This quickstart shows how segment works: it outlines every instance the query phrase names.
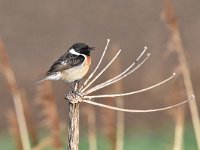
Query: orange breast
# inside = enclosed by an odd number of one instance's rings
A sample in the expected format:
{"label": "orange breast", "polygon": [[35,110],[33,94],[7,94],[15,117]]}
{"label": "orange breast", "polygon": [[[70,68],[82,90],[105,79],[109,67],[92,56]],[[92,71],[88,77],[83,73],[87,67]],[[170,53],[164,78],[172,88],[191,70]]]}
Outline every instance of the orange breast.
{"label": "orange breast", "polygon": [[87,65],[90,65],[91,63],[91,57],[89,56],[87,56],[87,60],[86,61]]}

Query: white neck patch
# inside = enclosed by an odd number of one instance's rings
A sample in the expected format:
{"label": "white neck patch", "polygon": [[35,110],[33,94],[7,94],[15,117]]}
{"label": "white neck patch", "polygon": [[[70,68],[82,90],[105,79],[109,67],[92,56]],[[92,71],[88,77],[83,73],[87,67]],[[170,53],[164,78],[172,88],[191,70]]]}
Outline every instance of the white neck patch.
{"label": "white neck patch", "polygon": [[73,48],[69,50],[69,54],[70,53],[74,55],[82,55],[74,50],[76,49],[74,49]]}

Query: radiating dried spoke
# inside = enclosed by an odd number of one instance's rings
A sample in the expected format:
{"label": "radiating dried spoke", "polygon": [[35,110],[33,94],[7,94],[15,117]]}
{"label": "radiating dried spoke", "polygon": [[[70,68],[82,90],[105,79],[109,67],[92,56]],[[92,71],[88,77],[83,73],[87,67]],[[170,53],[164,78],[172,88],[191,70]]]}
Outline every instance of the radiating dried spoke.
{"label": "radiating dried spoke", "polygon": [[100,89],[113,83],[118,82],[116,81],[115,80],[121,77],[128,72],[131,68],[135,66],[138,61],[139,61],[146,51],[147,49],[147,47],[145,46],[143,51],[142,52],[137,58],[128,68],[118,75],[114,77],[113,78],[106,81],[98,85],[97,85],[94,87],[85,92],[85,93],[89,93],[88,94],[92,92]]}
{"label": "radiating dried spoke", "polygon": [[[100,65],[102,61],[108,46],[109,42],[109,40],[107,40],[107,44],[101,57],[99,62],[97,66],[92,73],[84,83],[82,87],[79,90],[80,94],[81,92],[83,96],[82,98],[84,99],[82,102],[88,103],[94,105],[110,109],[115,110],[127,112],[138,113],[153,112],[165,110],[173,108],[181,105],[189,101],[190,100],[194,99],[194,95],[190,98],[187,100],[177,104],[170,106],[157,109],[139,110],[125,109],[111,106],[103,104],[90,101],[91,99],[96,98],[115,97],[132,95],[138,93],[144,92],[154,88],[163,84],[167,82],[172,79],[175,75],[175,73],[173,73],[173,75],[166,79],[156,84],[146,88],[139,90],[131,92],[118,94],[112,94],[96,95],[88,96],[88,94],[103,88],[112,84],[126,77],[135,71],[142,66],[145,62],[150,56],[150,53],[147,54],[143,61],[142,61],[134,68],[133,68],[142,57],[145,53],[147,49],[147,47],[144,47],[144,49],[142,52],[134,62],[127,68],[124,71],[112,78],[87,90],[91,84],[95,82],[106,70],[112,64],[119,54],[120,54],[121,50],[119,50],[117,54],[114,57],[106,66],[102,71],[98,74],[89,82],[89,80],[93,77]],[[87,99],[89,99],[90,100],[85,100]]]}
{"label": "radiating dried spoke", "polygon": [[114,61],[120,53],[122,51],[120,50],[119,50],[112,60],[108,63],[106,67],[97,75],[96,75],[94,79],[90,82],[81,90],[79,91],[83,92],[94,82],[100,77],[98,76],[101,76],[105,71]]}
{"label": "radiating dried spoke", "polygon": [[97,106],[110,109],[118,111],[128,112],[135,113],[146,113],[153,112],[162,111],[174,108],[184,104],[188,102],[189,101],[194,99],[194,95],[193,94],[190,98],[184,101],[177,104],[166,107],[155,109],[140,110],[130,109],[125,109],[116,107],[103,104],[95,102],[88,100],[83,100],[83,102]]}
{"label": "radiating dried spoke", "polygon": [[111,39],[107,39],[107,42],[101,57],[96,67],[90,75],[83,84],[81,88],[78,90],[82,90],[83,88],[89,81],[94,75],[99,67],[103,59],[108,48],[108,47],[110,40]]}
{"label": "radiating dried spoke", "polygon": [[[145,59],[134,68],[130,71],[129,71],[130,69],[130,67],[129,67],[123,72],[117,76],[115,76],[115,77],[100,84],[93,87],[85,92],[86,95],[98,90],[110,85],[120,80],[121,80],[137,70],[137,69],[141,67],[150,56],[150,53],[148,53]],[[132,64],[131,65],[132,67],[131,68],[135,65],[133,65],[135,62]],[[128,69],[129,72],[126,71]]]}
{"label": "radiating dried spoke", "polygon": [[87,96],[87,95],[83,97],[86,98],[90,99],[94,98],[98,98],[113,97],[123,96],[132,95],[138,93],[144,92],[148,90],[152,89],[163,84],[172,79],[175,75],[175,73],[173,73],[173,75],[166,79],[154,85],[150,86],[150,87],[135,91],[126,93],[116,94],[111,94],[99,95]]}

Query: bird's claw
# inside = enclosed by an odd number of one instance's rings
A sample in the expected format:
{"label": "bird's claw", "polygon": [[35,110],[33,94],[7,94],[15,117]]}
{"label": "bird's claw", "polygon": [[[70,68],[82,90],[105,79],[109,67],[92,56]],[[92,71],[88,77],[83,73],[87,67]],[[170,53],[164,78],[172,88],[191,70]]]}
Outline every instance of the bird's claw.
{"label": "bird's claw", "polygon": [[72,91],[65,95],[65,97],[68,101],[69,100],[70,103],[77,103],[82,102],[83,97],[82,96],[80,92],[76,91],[72,90],[74,91]]}

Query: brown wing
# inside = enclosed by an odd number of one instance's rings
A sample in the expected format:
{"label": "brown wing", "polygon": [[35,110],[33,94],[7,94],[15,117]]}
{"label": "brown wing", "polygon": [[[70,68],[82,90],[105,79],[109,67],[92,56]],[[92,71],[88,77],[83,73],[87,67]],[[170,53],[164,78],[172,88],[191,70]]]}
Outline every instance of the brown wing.
{"label": "brown wing", "polygon": [[80,55],[79,56],[68,53],[66,54],[65,54],[59,58],[56,62],[54,62],[50,69],[46,74],[47,75],[54,73],[59,71],[66,70],[72,67],[77,66],[83,63],[85,59],[84,56]]}

